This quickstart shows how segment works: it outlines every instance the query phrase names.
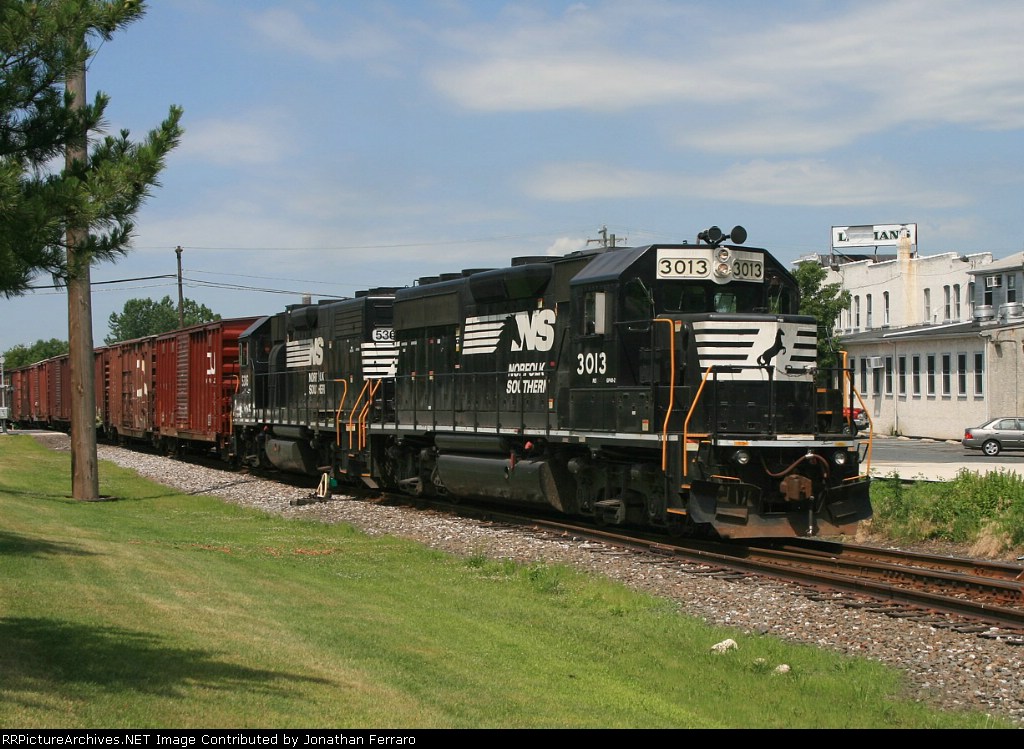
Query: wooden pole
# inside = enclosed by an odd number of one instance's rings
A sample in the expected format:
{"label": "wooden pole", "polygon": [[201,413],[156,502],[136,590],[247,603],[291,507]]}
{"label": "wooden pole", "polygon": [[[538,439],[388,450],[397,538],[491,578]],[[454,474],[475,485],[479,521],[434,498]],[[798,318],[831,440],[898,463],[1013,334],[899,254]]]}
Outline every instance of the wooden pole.
{"label": "wooden pole", "polygon": [[[83,250],[89,227],[69,225],[67,230],[69,353],[71,412],[72,497],[81,500],[94,500],[99,498],[98,464],[95,420],[96,410],[91,298],[91,260]],[[84,104],[86,93],[85,72],[84,67],[72,73],[66,84],[66,91],[73,96],[72,109],[80,109]],[[83,131],[77,142],[68,144],[66,151],[66,165],[69,170],[76,161],[84,163],[87,159],[88,133]]]}
{"label": "wooden pole", "polygon": [[177,278],[178,300],[178,317],[179,329],[184,327],[184,314],[182,280],[182,271],[181,258],[183,250],[179,244],[175,250],[177,258]]}

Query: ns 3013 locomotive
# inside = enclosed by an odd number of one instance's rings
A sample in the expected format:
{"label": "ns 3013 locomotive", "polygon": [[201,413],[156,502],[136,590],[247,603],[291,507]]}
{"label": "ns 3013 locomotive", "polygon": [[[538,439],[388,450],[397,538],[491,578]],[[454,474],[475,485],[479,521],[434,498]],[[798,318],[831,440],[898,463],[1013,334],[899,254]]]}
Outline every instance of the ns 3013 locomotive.
{"label": "ns 3013 locomotive", "polygon": [[736,538],[850,534],[871,515],[868,476],[862,472],[858,439],[848,436],[842,410],[853,407],[852,381],[844,370],[824,371],[817,366],[818,320],[799,314],[799,288],[793,276],[766,250],[743,247],[747,233],[738,226],[727,235],[713,226],[691,243],[587,249],[559,257],[521,257],[504,268],[466,271],[425,279],[410,287],[370,291],[350,300],[295,307],[256,322],[241,338],[241,385],[233,403],[236,449],[251,462],[323,476],[322,490],[355,481],[413,495],[485,500],[588,517],[607,524]]}

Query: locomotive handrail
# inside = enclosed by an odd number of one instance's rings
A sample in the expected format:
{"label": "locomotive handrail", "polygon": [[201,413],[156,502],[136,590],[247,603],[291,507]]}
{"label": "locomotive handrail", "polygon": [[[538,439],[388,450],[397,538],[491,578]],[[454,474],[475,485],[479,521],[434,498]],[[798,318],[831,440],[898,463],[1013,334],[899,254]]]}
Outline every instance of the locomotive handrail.
{"label": "locomotive handrail", "polygon": [[359,406],[365,393],[370,385],[370,380],[364,380],[364,385],[354,403],[348,419],[347,431],[349,435],[349,441],[348,448],[352,450],[352,432],[355,431],[354,420],[356,414],[356,410]]}
{"label": "locomotive handrail", "polygon": [[373,398],[382,381],[378,379],[373,381],[367,381],[370,387],[365,404],[360,413],[358,428],[358,445],[357,449],[361,450],[365,447],[366,435],[366,426],[367,416],[373,403]]}
{"label": "locomotive handrail", "polygon": [[[689,439],[689,423],[696,410],[697,405],[709,376],[714,369],[714,364],[707,367],[702,376],[701,381],[684,421],[682,446],[683,452],[683,477],[686,478],[688,474],[688,461],[686,453],[686,449]],[[694,434],[693,437],[707,437],[707,433],[701,434]]]}
{"label": "locomotive handrail", "polygon": [[848,352],[843,351],[843,374],[844,378],[849,384],[850,390],[860,404],[865,416],[868,420],[869,427],[868,436],[868,442],[865,454],[865,475],[870,475],[870,468],[873,438],[873,421],[870,416],[867,405],[856,388],[847,365],[848,363]]}
{"label": "locomotive handrail", "polygon": [[[676,371],[675,362],[675,320],[667,318],[655,318],[653,322],[660,322],[669,324],[670,328],[669,344],[670,362],[669,400],[663,425],[662,436],[662,470],[667,471],[668,428],[674,406],[675,384],[675,375]],[[684,454],[684,476],[685,474],[685,452]]]}
{"label": "locomotive handrail", "polygon": [[343,378],[335,378],[333,382],[340,382],[344,385],[342,397],[335,412],[336,440],[336,444],[339,448],[341,445],[341,415],[347,395],[347,381]]}

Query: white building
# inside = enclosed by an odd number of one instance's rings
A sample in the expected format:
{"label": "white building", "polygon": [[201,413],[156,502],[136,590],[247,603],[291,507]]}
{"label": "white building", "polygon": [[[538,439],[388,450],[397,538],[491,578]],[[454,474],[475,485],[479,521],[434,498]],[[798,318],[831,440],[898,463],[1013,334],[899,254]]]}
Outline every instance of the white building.
{"label": "white building", "polygon": [[978,425],[991,417],[1024,415],[1024,252],[996,262],[989,251],[965,255],[954,252],[925,257],[918,256],[904,239],[895,255],[824,256],[816,259],[830,270],[824,283],[839,283],[851,293],[851,303],[837,321],[836,333],[853,369],[855,387],[871,419],[875,433],[960,440],[965,427]]}

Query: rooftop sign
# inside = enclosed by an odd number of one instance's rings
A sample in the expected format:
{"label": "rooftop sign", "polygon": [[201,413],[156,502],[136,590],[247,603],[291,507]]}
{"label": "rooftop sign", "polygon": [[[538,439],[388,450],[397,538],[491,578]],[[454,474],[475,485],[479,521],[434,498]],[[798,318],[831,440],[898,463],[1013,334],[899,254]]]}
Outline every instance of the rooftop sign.
{"label": "rooftop sign", "polygon": [[832,249],[859,247],[898,246],[901,235],[906,234],[909,238],[911,245],[917,245],[917,223],[900,224],[865,225],[851,226],[832,226]]}

